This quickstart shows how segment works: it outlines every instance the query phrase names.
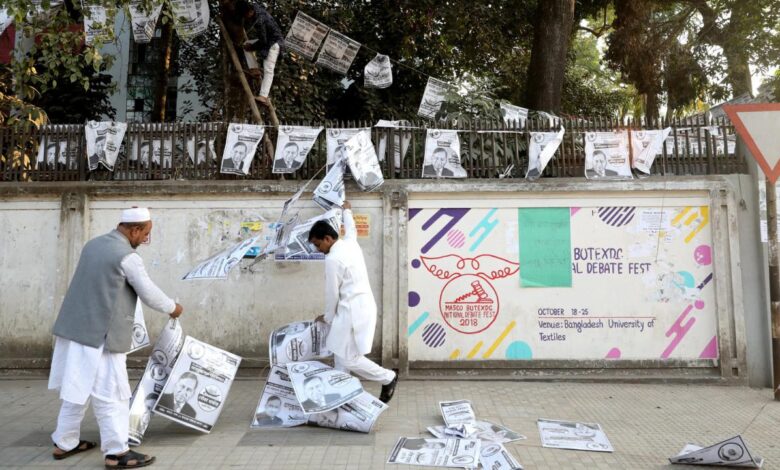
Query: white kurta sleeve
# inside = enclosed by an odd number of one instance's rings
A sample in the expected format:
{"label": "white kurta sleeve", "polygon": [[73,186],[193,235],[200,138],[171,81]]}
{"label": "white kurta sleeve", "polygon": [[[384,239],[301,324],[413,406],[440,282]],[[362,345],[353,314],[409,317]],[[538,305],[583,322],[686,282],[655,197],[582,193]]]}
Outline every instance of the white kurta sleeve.
{"label": "white kurta sleeve", "polygon": [[345,234],[343,238],[346,240],[357,240],[357,232],[356,227],[351,209],[347,209],[343,211],[343,222],[345,230]]}
{"label": "white kurta sleeve", "polygon": [[343,272],[344,268],[341,262],[332,258],[326,258],[325,265],[325,307],[324,318],[326,323],[330,324],[337,313],[340,289],[343,278]]}
{"label": "white kurta sleeve", "polygon": [[124,258],[120,265],[129,284],[132,286],[143,303],[156,310],[161,312],[170,314],[175,310],[176,306],[175,302],[164,293],[150,278],[146,271],[141,257],[136,253],[132,253]]}

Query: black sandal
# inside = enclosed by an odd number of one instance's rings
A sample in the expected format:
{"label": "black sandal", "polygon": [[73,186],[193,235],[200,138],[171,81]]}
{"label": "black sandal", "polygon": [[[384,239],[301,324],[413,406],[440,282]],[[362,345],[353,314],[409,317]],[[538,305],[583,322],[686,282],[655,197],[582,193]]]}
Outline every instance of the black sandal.
{"label": "black sandal", "polygon": [[[122,455],[106,455],[105,460],[117,460],[117,465],[104,464],[106,469],[130,469],[144,467],[150,465],[155,462],[156,457],[146,455],[130,450]],[[135,463],[130,464],[131,461],[135,461]]]}
{"label": "black sandal", "polygon": [[[97,444],[94,442],[80,440],[77,446],[73,449],[69,451],[65,452],[61,454],[52,454],[55,460],[61,460],[73,455],[90,450],[96,447]],[[54,447],[62,451],[56,444],[54,444]]]}

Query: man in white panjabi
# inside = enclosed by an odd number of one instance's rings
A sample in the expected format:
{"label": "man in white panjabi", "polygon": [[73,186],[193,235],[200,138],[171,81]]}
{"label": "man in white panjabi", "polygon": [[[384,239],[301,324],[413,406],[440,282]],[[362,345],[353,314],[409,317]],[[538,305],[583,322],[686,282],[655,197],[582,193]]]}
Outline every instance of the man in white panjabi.
{"label": "man in white panjabi", "polygon": [[176,318],[183,312],[183,308],[162,292],[149,278],[141,258],[134,249],[148,240],[152,227],[149,210],[145,208],[133,208],[122,211],[121,221],[115,230],[91,240],[85,245],[53,329],[55,342],[48,388],[58,390],[62,402],[56,429],[52,435],[54,446],[53,457],[58,460],[96,447],[95,443],[80,440],[80,426],[90,401],[100,429],[101,449],[105,457],[105,468],[133,468],[146,466],[154,462],[156,458],[129,450],[128,446],[130,389],[126,367],[126,353],[130,348],[135,307],[139,297],[148,306]]}
{"label": "man in white panjabi", "polygon": [[335,229],[326,221],[318,221],[312,227],[309,234],[309,242],[315,245],[319,251],[326,255],[325,268],[325,313],[315,319],[331,325],[326,341],[327,348],[334,353],[335,367],[340,370],[352,372],[368,380],[379,382],[383,384],[380,400],[386,403],[392,398],[397,382],[397,373],[382,367],[364,356],[371,352],[377,317],[377,309],[369,281],[363,253],[357,241],[357,233],[350,203],[346,201],[343,204],[343,221],[346,235],[341,240]]}

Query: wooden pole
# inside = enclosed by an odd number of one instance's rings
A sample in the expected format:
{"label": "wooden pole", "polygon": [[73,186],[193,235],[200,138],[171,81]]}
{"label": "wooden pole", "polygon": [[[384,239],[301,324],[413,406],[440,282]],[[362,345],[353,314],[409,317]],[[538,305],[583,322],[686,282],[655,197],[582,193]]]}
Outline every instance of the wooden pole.
{"label": "wooden pole", "polygon": [[255,96],[246,78],[241,64],[234,47],[230,36],[221,18],[217,17],[216,20],[218,23],[222,34],[225,39],[227,49],[240,80],[242,86],[246,94],[252,114],[257,124],[263,125],[263,121],[259,109],[255,100]]}

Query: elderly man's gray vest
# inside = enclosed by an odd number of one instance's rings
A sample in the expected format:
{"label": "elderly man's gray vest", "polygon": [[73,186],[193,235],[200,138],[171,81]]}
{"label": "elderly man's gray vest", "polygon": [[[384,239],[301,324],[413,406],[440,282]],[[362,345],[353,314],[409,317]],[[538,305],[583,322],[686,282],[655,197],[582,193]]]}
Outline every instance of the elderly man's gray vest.
{"label": "elderly man's gray vest", "polygon": [[134,315],[137,299],[137,294],[127,281],[120,266],[122,261],[126,256],[135,252],[127,238],[115,230],[107,234],[92,239],[84,246],[74,275],[53,328],[54,335],[89,346],[97,347],[105,343],[105,349],[111,352],[122,353],[130,350]]}

